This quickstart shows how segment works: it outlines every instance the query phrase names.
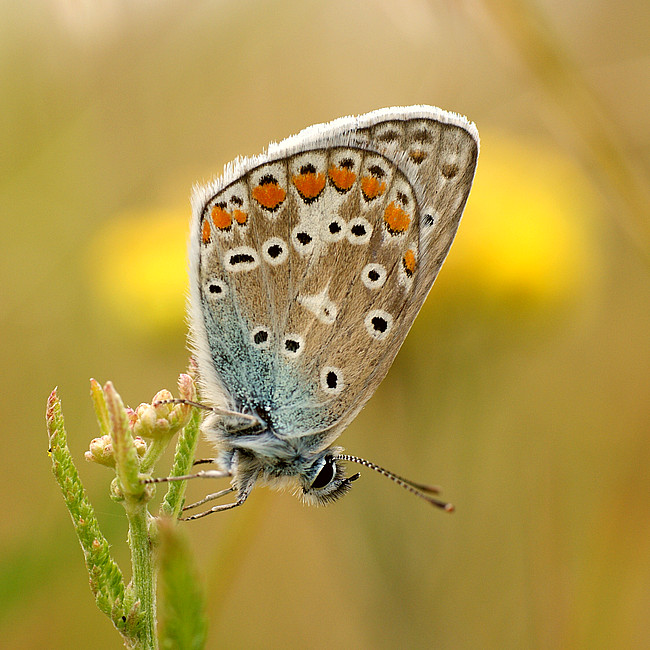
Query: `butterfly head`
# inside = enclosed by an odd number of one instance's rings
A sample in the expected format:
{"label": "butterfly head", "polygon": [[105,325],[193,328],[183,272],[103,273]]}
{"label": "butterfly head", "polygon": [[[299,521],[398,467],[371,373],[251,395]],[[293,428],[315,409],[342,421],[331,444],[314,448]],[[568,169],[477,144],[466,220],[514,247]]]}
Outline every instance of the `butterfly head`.
{"label": "butterfly head", "polygon": [[300,495],[305,502],[311,505],[326,505],[338,499],[349,491],[352,482],[359,478],[359,473],[346,477],[343,465],[336,454],[340,452],[342,448],[328,448],[317,456],[315,460],[301,472],[300,477],[301,491]]}

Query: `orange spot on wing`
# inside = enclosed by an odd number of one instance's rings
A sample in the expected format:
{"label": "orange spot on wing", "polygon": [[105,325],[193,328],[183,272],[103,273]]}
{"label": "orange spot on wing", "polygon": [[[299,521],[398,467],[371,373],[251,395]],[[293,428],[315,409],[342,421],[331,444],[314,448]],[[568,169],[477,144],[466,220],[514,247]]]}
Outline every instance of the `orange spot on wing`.
{"label": "orange spot on wing", "polygon": [[325,185],[325,176],[321,173],[318,174],[311,172],[295,175],[292,180],[301,196],[307,199],[314,199],[318,197],[322,191]]}
{"label": "orange spot on wing", "polygon": [[412,276],[415,270],[416,264],[415,254],[413,250],[409,248],[406,252],[403,258],[403,263],[406,274],[410,277]]}
{"label": "orange spot on wing", "polygon": [[348,168],[331,166],[329,170],[329,178],[338,190],[343,191],[348,191],[354,183],[356,179],[356,174]]}
{"label": "orange spot on wing", "polygon": [[212,220],[216,228],[222,230],[226,230],[231,227],[232,221],[232,216],[222,207],[218,205],[214,205],[211,211]]}
{"label": "orange spot on wing", "polygon": [[284,200],[286,196],[285,190],[278,185],[276,181],[257,185],[252,191],[252,195],[259,204],[268,209],[275,210]]}
{"label": "orange spot on wing", "polygon": [[411,219],[410,215],[407,213],[393,201],[387,207],[384,213],[384,221],[389,231],[393,234],[398,234],[406,231],[410,223]]}
{"label": "orange spot on wing", "polygon": [[233,212],[233,216],[235,221],[239,224],[242,225],[246,224],[248,218],[248,214],[244,211],[236,209]]}
{"label": "orange spot on wing", "polygon": [[205,244],[209,243],[211,234],[211,230],[210,223],[207,219],[204,219],[202,226],[202,242]]}
{"label": "orange spot on wing", "polygon": [[417,150],[413,150],[409,153],[409,157],[418,165],[422,163],[426,159],[427,155],[425,151],[419,150],[415,149]]}
{"label": "orange spot on wing", "polygon": [[374,176],[366,176],[361,179],[361,189],[366,199],[371,200],[376,198],[384,193],[386,189],[386,184],[382,181]]}

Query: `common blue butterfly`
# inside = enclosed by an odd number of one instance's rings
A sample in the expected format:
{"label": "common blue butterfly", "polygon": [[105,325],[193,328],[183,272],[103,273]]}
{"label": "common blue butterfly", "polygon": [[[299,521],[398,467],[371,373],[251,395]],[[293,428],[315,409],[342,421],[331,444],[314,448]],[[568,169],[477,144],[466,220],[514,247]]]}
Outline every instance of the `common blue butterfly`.
{"label": "common blue butterfly", "polygon": [[200,477],[231,477],[231,487],[209,496],[196,505],[234,492],[235,499],[189,518],[194,518],[243,504],[257,481],[274,486],[293,485],[307,502],[324,505],[343,495],[357,476],[345,477],[342,461],[353,461],[379,471],[437,506],[451,507],[429,495],[436,490],[401,478],[363,459],[343,454],[334,441],[365,404],[385,376],[426,297],[452,244],[474,177],[479,148],[478,133],[474,125],[461,116],[429,106],[383,108],[358,117],[348,117],[310,127],[251,158],[239,158],[227,165],[221,178],[195,189],[189,253],[190,290],[189,309],[191,347],[198,363],[202,399],[209,412],[201,428],[216,445],[218,470],[199,472]]}

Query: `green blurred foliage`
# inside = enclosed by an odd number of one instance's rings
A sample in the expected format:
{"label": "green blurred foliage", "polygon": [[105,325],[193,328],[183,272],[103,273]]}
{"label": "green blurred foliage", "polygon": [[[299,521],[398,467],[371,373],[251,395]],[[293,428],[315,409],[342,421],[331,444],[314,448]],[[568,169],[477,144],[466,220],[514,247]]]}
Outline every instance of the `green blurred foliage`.
{"label": "green blurred foliage", "polygon": [[[243,509],[189,524],[185,531],[195,552],[210,603],[209,647],[508,648],[645,648],[650,646],[650,513],[648,468],[650,432],[650,304],[648,206],[643,201],[648,174],[648,15],[645,1],[553,3],[472,2],[460,4],[429,0],[185,2],[3,2],[0,26],[0,162],[2,386],[4,425],[0,439],[3,479],[13,489],[0,528],[0,630],[4,645],[14,648],[116,647],[113,630],[92,602],[80,550],[49,468],[44,418],[46,397],[56,384],[64,404],[72,453],[121,566],[128,566],[122,513],[108,498],[109,471],[80,462],[90,439],[97,436],[87,379],[113,380],[132,407],[163,387],[172,388],[187,359],[183,310],[184,258],[191,185],[214,175],[234,156],[257,154],[271,139],[280,139],[310,124],[389,105],[428,103],[469,115],[484,136],[476,184],[450,258],[385,383],[341,439],[346,448],[417,480],[440,483],[458,511],[451,517],[434,511],[367,471],[347,499],[328,509],[307,509],[290,496],[257,490]],[[205,494],[205,484],[189,486],[190,498]]]}

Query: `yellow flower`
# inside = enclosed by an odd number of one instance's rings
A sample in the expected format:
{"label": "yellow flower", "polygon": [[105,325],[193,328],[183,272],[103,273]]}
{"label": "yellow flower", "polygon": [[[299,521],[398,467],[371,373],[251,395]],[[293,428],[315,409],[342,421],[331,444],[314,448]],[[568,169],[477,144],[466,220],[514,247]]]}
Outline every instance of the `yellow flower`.
{"label": "yellow flower", "polygon": [[594,263],[594,229],[596,202],[585,179],[575,164],[559,151],[541,142],[488,133],[482,136],[481,151],[475,183],[469,198],[467,210],[443,272],[449,275],[439,289],[448,294],[458,291],[465,297],[479,296],[489,302],[534,306],[562,301],[576,295],[592,278]]}
{"label": "yellow flower", "polygon": [[90,277],[94,295],[97,299],[102,312],[106,312],[111,320],[144,335],[159,334],[185,327],[184,310],[187,283],[186,260],[186,247],[189,218],[188,211],[162,211],[154,211],[126,213],[107,221],[105,227],[99,231],[89,250]]}

